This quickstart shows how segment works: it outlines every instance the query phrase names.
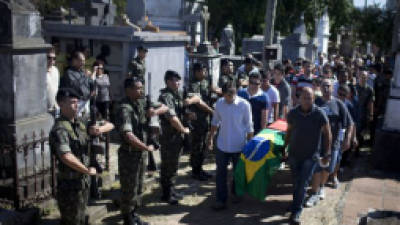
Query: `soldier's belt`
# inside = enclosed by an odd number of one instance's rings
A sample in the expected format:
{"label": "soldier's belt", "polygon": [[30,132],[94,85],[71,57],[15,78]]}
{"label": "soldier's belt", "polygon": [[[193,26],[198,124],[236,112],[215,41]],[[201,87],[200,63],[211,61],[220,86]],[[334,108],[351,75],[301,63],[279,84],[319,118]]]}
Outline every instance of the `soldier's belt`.
{"label": "soldier's belt", "polygon": [[131,146],[128,144],[121,144],[120,151],[135,152],[141,152],[143,151],[139,149]]}
{"label": "soldier's belt", "polygon": [[88,175],[79,173],[78,172],[74,173],[76,172],[71,172],[69,173],[58,173],[57,176],[58,179],[73,180],[80,180],[85,178],[89,176]]}

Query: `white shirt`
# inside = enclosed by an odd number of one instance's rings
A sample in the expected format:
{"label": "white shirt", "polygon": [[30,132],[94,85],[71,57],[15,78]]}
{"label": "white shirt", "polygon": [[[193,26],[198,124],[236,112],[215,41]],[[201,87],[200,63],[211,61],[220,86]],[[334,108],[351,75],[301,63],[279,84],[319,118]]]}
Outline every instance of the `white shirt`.
{"label": "white shirt", "polygon": [[53,110],[54,108],[58,108],[58,106],[56,102],[56,97],[58,90],[60,78],[59,70],[54,66],[53,66],[48,69],[46,76],[47,97],[47,107],[49,110]]}
{"label": "white shirt", "polygon": [[269,97],[270,103],[268,109],[269,113],[268,118],[268,122],[271,123],[274,121],[274,111],[273,104],[276,103],[280,103],[280,97],[279,92],[276,87],[275,87],[272,85],[270,85],[269,89],[266,91],[263,92]]}
{"label": "white shirt", "polygon": [[238,96],[236,96],[234,101],[231,105],[227,103],[224,98],[220,98],[217,102],[215,108],[212,120],[212,125],[220,127],[218,136],[217,141],[217,145],[218,149],[224,152],[231,153],[235,153],[240,152],[246,143],[247,139],[247,134],[253,132],[253,124],[252,120],[251,107],[248,101]]}

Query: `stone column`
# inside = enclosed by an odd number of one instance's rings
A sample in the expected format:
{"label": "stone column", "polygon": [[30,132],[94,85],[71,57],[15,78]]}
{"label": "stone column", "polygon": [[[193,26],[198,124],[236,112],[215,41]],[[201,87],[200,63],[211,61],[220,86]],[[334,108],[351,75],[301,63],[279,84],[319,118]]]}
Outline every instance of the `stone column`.
{"label": "stone column", "polygon": [[[46,53],[50,46],[44,43],[41,33],[41,25],[40,16],[28,0],[21,1],[0,1],[0,8],[0,60],[0,100],[1,104],[0,111],[0,156],[8,158],[7,162],[1,159],[0,164],[1,173],[0,184],[1,189],[0,198],[3,202],[9,202],[13,207],[18,208],[51,197],[52,174],[50,154],[47,140],[49,131],[53,123],[52,117],[47,112],[46,101],[46,66],[47,62]],[[11,184],[6,181],[12,180]]]}
{"label": "stone column", "polygon": [[400,154],[399,148],[400,144],[400,49],[398,48],[400,41],[400,5],[398,3],[394,29],[393,30],[393,49],[396,54],[395,68],[389,97],[387,100],[386,110],[382,127],[377,127],[375,134],[375,141],[372,158],[375,166],[380,169],[389,170],[400,172],[400,165],[398,161]]}
{"label": "stone column", "polygon": [[264,69],[268,69],[272,68],[271,62],[278,59],[278,52],[280,48],[276,45],[273,45],[274,28],[275,20],[276,8],[277,4],[277,0],[268,0],[267,3],[265,20],[266,28],[265,26],[264,38],[264,42],[263,46],[264,46],[262,58],[263,62]]}

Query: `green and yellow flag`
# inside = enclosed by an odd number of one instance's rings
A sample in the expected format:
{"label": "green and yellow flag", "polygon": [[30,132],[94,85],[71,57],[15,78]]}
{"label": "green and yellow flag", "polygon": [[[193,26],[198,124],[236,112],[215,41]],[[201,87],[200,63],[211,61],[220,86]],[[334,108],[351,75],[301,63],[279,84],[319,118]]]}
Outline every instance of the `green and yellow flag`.
{"label": "green and yellow flag", "polygon": [[266,196],[266,191],[272,177],[281,164],[282,149],[284,144],[284,132],[270,129],[264,129],[245,145],[242,151],[241,155],[234,172],[235,186],[236,194],[241,196],[246,192],[250,195],[260,200],[264,200]]}

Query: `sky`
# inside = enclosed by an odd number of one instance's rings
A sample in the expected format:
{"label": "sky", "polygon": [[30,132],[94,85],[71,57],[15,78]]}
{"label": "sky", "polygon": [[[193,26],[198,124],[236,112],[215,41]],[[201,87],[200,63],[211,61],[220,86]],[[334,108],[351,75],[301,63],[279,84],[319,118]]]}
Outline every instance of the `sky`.
{"label": "sky", "polygon": [[[381,7],[384,7],[386,3],[386,0],[367,0],[368,5],[371,5],[376,3],[380,4]],[[365,1],[366,0],[354,0],[354,5],[357,7],[364,7]]]}

